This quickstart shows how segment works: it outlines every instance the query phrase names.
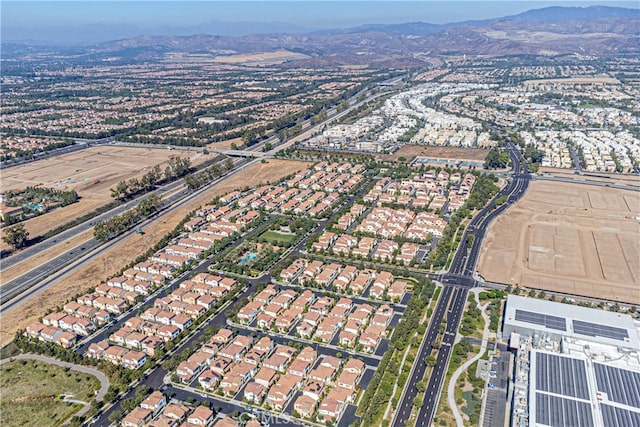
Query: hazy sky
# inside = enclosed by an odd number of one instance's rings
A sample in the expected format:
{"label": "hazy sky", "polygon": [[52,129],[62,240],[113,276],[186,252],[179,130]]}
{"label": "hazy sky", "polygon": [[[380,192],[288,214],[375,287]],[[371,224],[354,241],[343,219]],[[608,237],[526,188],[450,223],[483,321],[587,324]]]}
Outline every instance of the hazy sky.
{"label": "hazy sky", "polygon": [[75,24],[105,23],[130,24],[143,27],[163,25],[193,25],[208,21],[286,22],[310,28],[338,28],[370,23],[395,23],[420,21],[434,23],[440,23],[489,18],[515,14],[531,9],[555,5],[566,6],[586,6],[595,4],[635,8],[639,7],[638,1],[602,1],[596,2],[574,1],[533,1],[529,0],[475,1],[310,1],[303,0],[289,1],[123,1],[3,1],[0,5],[3,25],[30,27],[49,24]]}

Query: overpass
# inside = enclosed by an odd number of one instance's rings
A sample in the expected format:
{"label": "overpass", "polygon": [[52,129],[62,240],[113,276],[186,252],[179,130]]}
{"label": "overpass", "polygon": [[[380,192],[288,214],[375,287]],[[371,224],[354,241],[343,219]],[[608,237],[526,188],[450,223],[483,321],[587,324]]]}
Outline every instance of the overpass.
{"label": "overpass", "polygon": [[266,158],[271,157],[273,155],[267,152],[257,151],[242,150],[222,149],[214,149],[210,151],[217,153],[225,155],[231,157],[257,158]]}

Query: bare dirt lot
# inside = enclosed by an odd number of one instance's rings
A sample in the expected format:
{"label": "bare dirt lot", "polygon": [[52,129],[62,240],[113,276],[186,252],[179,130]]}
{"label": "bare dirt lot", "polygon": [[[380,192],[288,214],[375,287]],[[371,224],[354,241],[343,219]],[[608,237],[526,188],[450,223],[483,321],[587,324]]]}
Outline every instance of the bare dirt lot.
{"label": "bare dirt lot", "polygon": [[[81,197],[79,202],[50,212],[24,222],[25,227],[31,237],[40,235],[57,226],[79,217],[111,201],[110,190],[120,181],[143,175],[151,167],[161,163],[162,171],[170,156],[189,157],[194,166],[217,155],[214,153],[207,155],[193,151],[173,150],[154,148],[121,147],[117,146],[102,146],[87,149],[3,170],[0,186],[0,192],[38,185],[45,187],[63,190],[76,190]],[[6,249],[4,241],[0,247]]]}
{"label": "bare dirt lot", "polygon": [[99,146],[11,168],[4,170],[0,191],[4,192],[11,189],[17,189],[37,185],[63,190],[76,190],[81,197],[106,200],[110,200],[110,189],[120,181],[144,174],[152,166],[165,163],[172,156],[184,157],[188,156],[194,165],[204,160],[208,156],[192,151],[170,150],[155,148],[148,148],[109,146]]}
{"label": "bare dirt lot", "polygon": [[483,161],[490,150],[469,148],[440,146],[408,145],[404,145],[399,150],[392,154],[381,156],[383,160],[389,160],[396,161],[401,157],[407,158],[407,163],[419,156],[449,159]]}
{"label": "bare dirt lot", "polygon": [[82,266],[59,282],[7,313],[3,313],[0,329],[0,346],[4,346],[12,340],[15,332],[35,321],[44,314],[47,309],[61,305],[75,294],[85,291],[116,273],[158,241],[178,224],[187,213],[209,202],[216,196],[247,186],[254,186],[268,182],[273,182],[285,176],[307,168],[311,163],[271,159],[266,163],[259,163],[235,175],[200,197],[160,220],[145,228],[145,235],[135,235],[123,240],[107,253]]}
{"label": "bare dirt lot", "polygon": [[218,142],[211,143],[207,145],[207,148],[211,150],[212,149],[220,149],[222,150],[227,149],[231,149],[231,145],[235,143],[237,147],[239,147],[244,144],[243,143],[242,139],[243,138],[239,137],[238,138],[230,139]]}
{"label": "bare dirt lot", "polygon": [[637,218],[640,213],[640,193],[634,191],[567,183],[533,181],[524,197],[496,220],[489,228],[478,265],[478,271],[486,280],[566,293],[631,303],[640,305],[640,225]]}

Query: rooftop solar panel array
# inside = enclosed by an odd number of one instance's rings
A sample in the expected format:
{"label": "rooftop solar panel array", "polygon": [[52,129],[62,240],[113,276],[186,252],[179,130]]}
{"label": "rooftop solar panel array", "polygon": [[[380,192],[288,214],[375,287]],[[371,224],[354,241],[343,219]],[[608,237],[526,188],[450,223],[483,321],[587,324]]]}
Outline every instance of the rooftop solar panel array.
{"label": "rooftop solar panel array", "polygon": [[630,338],[626,329],[591,323],[577,320],[573,320],[573,329],[575,333],[588,336],[596,337],[600,337],[624,341],[624,340]]}
{"label": "rooftop solar panel array", "polygon": [[601,405],[604,422],[604,427],[619,427],[640,426],[640,413],[617,407],[612,406],[605,404]]}
{"label": "rooftop solar panel array", "polygon": [[547,328],[563,331],[566,331],[566,322],[565,318],[531,312],[525,310],[515,309],[515,320],[539,325],[544,326]]}
{"label": "rooftop solar panel array", "polygon": [[[640,409],[640,373],[604,365],[598,363],[594,363],[594,368],[596,376],[597,386],[598,390],[607,393],[608,400],[634,407]],[[640,425],[639,423],[629,425]]]}
{"label": "rooftop solar panel array", "polygon": [[536,389],[562,395],[589,400],[589,396],[586,372],[586,366],[583,360],[574,359],[551,354],[536,352]]}
{"label": "rooftop solar panel array", "polygon": [[589,403],[536,392],[536,423],[554,427],[594,427],[594,422],[591,408]]}

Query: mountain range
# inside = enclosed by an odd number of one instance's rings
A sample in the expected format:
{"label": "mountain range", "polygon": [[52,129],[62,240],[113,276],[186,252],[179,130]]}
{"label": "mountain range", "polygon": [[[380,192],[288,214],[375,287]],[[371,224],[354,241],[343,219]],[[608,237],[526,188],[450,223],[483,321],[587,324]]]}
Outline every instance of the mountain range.
{"label": "mountain range", "polygon": [[[573,53],[601,55],[640,54],[640,9],[634,9],[600,6],[585,7],[551,7],[532,10],[516,15],[487,20],[442,24],[432,24],[420,22],[384,25],[365,25],[348,29],[312,31],[282,23],[273,23],[252,28],[267,31],[239,36],[210,35],[206,29],[216,25],[220,28],[221,23],[207,23],[195,28],[196,34],[190,33],[189,28],[163,30],[171,33],[163,35],[143,35],[81,46],[58,48],[46,47],[48,52],[55,51],[90,61],[161,60],[169,53],[212,55],[246,54],[259,52],[288,51],[297,53],[287,65],[292,66],[310,67],[364,64],[383,67],[411,67],[424,65],[428,57],[445,54],[468,55],[503,55],[518,54],[551,55]],[[15,43],[3,42],[3,56],[26,55],[40,50],[35,43]],[[253,23],[241,23],[242,28],[249,29]],[[124,27],[118,30],[135,31]]]}

